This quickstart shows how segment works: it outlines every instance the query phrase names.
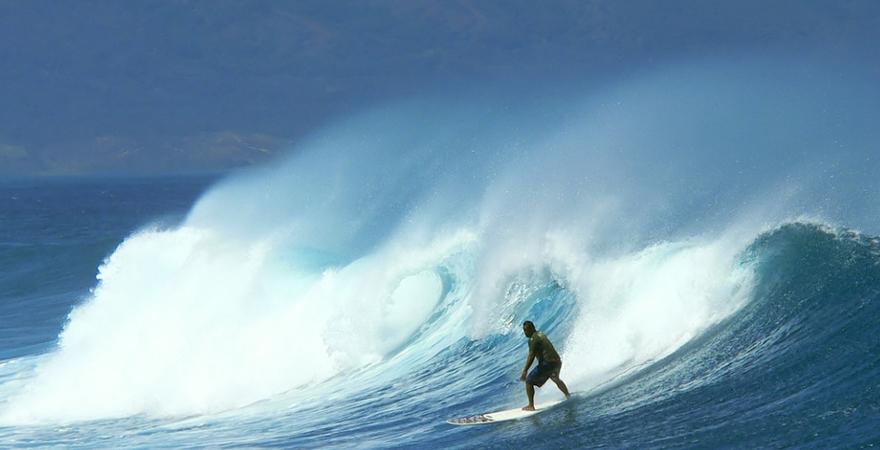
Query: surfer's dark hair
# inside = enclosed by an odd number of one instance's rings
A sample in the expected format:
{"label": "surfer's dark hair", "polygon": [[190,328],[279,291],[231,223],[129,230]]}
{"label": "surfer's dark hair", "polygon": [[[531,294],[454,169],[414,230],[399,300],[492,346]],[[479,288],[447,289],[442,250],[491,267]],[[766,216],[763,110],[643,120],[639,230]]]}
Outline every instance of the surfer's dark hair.
{"label": "surfer's dark hair", "polygon": [[532,321],[526,320],[523,324],[523,326],[525,326],[529,327],[533,329],[535,329],[535,326],[533,322]]}

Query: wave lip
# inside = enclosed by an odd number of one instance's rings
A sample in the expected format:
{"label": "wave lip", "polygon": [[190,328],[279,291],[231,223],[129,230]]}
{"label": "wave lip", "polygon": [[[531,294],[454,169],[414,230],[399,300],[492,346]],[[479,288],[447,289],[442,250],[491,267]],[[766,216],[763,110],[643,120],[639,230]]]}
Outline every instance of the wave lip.
{"label": "wave lip", "polygon": [[[880,239],[819,223],[790,222],[758,235],[741,253],[742,261],[754,269],[750,299],[743,307],[663,359],[628,375],[591,398],[589,408],[598,424],[612,417],[617,430],[642,429],[645,437],[666,433],[669,442],[697,442],[708,447],[816,446],[828,448],[875,441],[880,435],[874,425],[880,416],[880,394],[875,387],[880,368],[875,362],[880,346],[875,324],[880,314]],[[637,447],[657,445],[648,439],[611,431],[597,438],[604,442],[629,442]],[[688,430],[686,437],[669,432],[669,416]]]}

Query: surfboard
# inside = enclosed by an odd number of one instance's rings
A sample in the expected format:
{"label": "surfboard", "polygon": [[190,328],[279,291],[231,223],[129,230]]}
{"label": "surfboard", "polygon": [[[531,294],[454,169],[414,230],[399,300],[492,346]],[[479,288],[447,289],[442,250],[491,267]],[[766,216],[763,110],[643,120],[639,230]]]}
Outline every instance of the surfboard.
{"label": "surfboard", "polygon": [[512,409],[475,415],[466,417],[449,419],[447,423],[460,426],[467,425],[477,425],[495,423],[519,419],[531,416],[545,411],[563,402],[565,400],[556,400],[537,404],[535,406],[535,411],[524,411],[519,407]]}

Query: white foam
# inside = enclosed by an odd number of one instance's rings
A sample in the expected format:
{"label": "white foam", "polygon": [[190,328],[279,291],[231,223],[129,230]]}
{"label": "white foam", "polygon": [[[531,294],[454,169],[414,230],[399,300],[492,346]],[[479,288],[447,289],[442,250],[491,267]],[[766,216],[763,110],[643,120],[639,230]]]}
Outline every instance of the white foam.
{"label": "white foam", "polygon": [[209,230],[184,227],[170,231],[146,230],[126,240],[101,268],[100,283],[91,299],[74,311],[59,341],[59,349],[39,364],[33,377],[19,393],[12,395],[1,416],[5,423],[79,420],[140,414],[175,415],[210,412],[241,406],[289,389],[328,378],[341,371],[378,361],[397,347],[423,323],[441,297],[442,284],[433,267],[456,246],[467,244],[467,238],[378,251],[343,267],[312,274],[284,265],[280,243],[262,240],[240,241]]}
{"label": "white foam", "polygon": [[614,258],[604,259],[577,266],[576,273],[568,275],[569,288],[576,292],[580,300],[580,312],[572,333],[563,345],[566,375],[575,389],[588,390],[633,367],[639,367],[667,356],[711,326],[729,316],[748,302],[752,287],[752,272],[750,267],[741,265],[737,255],[743,248],[741,241],[722,237],[717,239],[657,244],[640,251]]}

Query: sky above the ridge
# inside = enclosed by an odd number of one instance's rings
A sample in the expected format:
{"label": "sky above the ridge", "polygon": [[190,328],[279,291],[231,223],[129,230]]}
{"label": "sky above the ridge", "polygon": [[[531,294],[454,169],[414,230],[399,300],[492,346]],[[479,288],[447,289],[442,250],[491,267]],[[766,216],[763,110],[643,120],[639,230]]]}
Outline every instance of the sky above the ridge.
{"label": "sky above the ridge", "polygon": [[771,52],[792,53],[836,63],[860,63],[867,77],[880,77],[880,3],[873,1],[746,1],[742,2],[666,1],[396,1],[343,2],[201,1],[89,1],[67,2],[1,0],[0,5],[0,171],[0,176],[126,173],[153,174],[226,170],[265,161],[324,124],[382,102],[464,86],[474,88],[510,83],[536,88],[593,77],[609,77],[670,62]]}

